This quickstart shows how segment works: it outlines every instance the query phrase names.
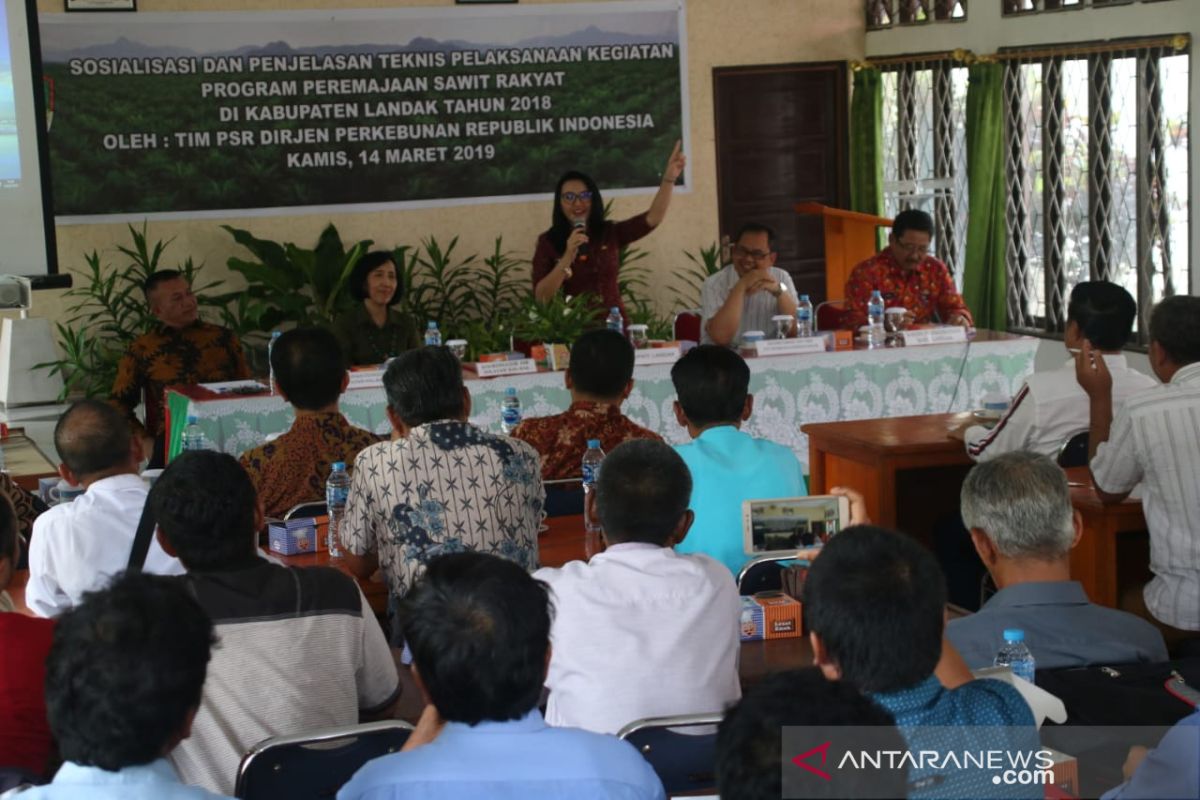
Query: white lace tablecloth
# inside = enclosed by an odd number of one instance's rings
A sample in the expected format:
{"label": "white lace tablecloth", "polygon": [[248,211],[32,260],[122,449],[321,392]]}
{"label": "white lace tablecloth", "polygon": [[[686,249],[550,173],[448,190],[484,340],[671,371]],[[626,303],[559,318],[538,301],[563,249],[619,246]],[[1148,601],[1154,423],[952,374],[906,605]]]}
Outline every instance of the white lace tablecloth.
{"label": "white lace tablecloth", "polygon": [[[792,448],[808,473],[808,441],[799,429],[804,423],[960,411],[980,407],[982,397],[992,392],[1012,397],[1033,369],[1038,340],[1026,336],[959,344],[748,359],[755,410],[744,429]],[[290,407],[277,395],[198,401],[173,393],[169,399],[172,414],[195,415],[208,440],[224,452],[236,455],[289,428],[293,417]],[[471,422],[498,432],[501,400],[508,385],[518,389],[524,416],[543,416],[566,410],[571,400],[559,371],[467,381],[472,397]],[[628,416],[673,443],[687,442],[687,431],[677,424],[673,410],[674,393],[668,365],[636,368],[634,389],[622,408]],[[352,423],[385,435],[390,431],[382,387],[349,390],[341,400],[342,411]]]}

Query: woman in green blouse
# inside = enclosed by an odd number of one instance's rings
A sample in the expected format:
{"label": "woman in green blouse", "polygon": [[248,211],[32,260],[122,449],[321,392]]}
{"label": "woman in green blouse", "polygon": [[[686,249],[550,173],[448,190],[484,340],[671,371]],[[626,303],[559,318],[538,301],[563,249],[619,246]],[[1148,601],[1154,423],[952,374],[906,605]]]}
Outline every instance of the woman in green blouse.
{"label": "woman in green blouse", "polygon": [[376,365],[419,345],[417,328],[412,316],[391,308],[402,299],[405,287],[400,279],[391,252],[373,251],[362,256],[355,265],[348,282],[348,286],[353,296],[362,302],[333,323],[333,330],[340,342],[351,365]]}

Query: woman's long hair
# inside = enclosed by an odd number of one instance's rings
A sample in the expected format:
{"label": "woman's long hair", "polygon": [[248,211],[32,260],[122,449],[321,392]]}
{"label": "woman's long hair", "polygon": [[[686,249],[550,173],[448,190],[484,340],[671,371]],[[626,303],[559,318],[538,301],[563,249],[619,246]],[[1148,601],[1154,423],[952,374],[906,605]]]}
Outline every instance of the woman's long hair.
{"label": "woman's long hair", "polygon": [[583,182],[591,194],[591,205],[587,223],[587,235],[594,240],[599,236],[604,222],[604,203],[596,183],[586,174],[576,171],[568,171],[559,178],[555,188],[552,213],[552,226],[546,233],[559,254],[565,252],[566,242],[573,228],[574,221],[568,218],[562,209],[561,202],[562,187],[567,181],[575,180]]}

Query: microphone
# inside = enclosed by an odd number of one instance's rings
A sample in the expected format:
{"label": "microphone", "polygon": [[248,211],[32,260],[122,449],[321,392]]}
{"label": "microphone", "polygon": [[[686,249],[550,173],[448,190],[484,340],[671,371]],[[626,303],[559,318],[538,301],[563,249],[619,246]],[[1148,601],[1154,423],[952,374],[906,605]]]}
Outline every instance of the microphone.
{"label": "microphone", "polygon": [[[581,262],[587,262],[589,255],[588,243],[584,242],[578,247],[576,259]],[[582,229],[586,231],[587,223],[586,218],[576,218],[573,223],[573,228],[577,230]]]}

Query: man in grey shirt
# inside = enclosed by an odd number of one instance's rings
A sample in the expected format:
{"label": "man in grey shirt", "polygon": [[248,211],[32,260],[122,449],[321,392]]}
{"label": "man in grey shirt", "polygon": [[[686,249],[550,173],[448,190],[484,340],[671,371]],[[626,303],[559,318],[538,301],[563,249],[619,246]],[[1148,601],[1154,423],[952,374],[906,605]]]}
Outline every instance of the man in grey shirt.
{"label": "man in grey shirt", "polygon": [[777,257],[775,233],[769,226],[751,222],[741,226],[732,250],[733,262],[706,280],[702,288],[701,343],[735,346],[745,331],[758,330],[771,335],[771,316],[787,314],[792,318],[789,335],[795,334],[796,292],[792,279],[787,272],[774,266]]}
{"label": "man in grey shirt", "polygon": [[1132,614],[1090,603],[1080,583],[1070,580],[1069,553],[1081,536],[1081,516],[1072,508],[1066,474],[1045,455],[1015,450],[973,467],[961,489],[961,511],[975,548],[1000,590],[976,614],[949,622],[946,635],[972,669],[991,665],[1006,628],[1020,628],[1039,669],[1104,664],[1166,661],[1168,656],[1162,635],[1152,624]]}

